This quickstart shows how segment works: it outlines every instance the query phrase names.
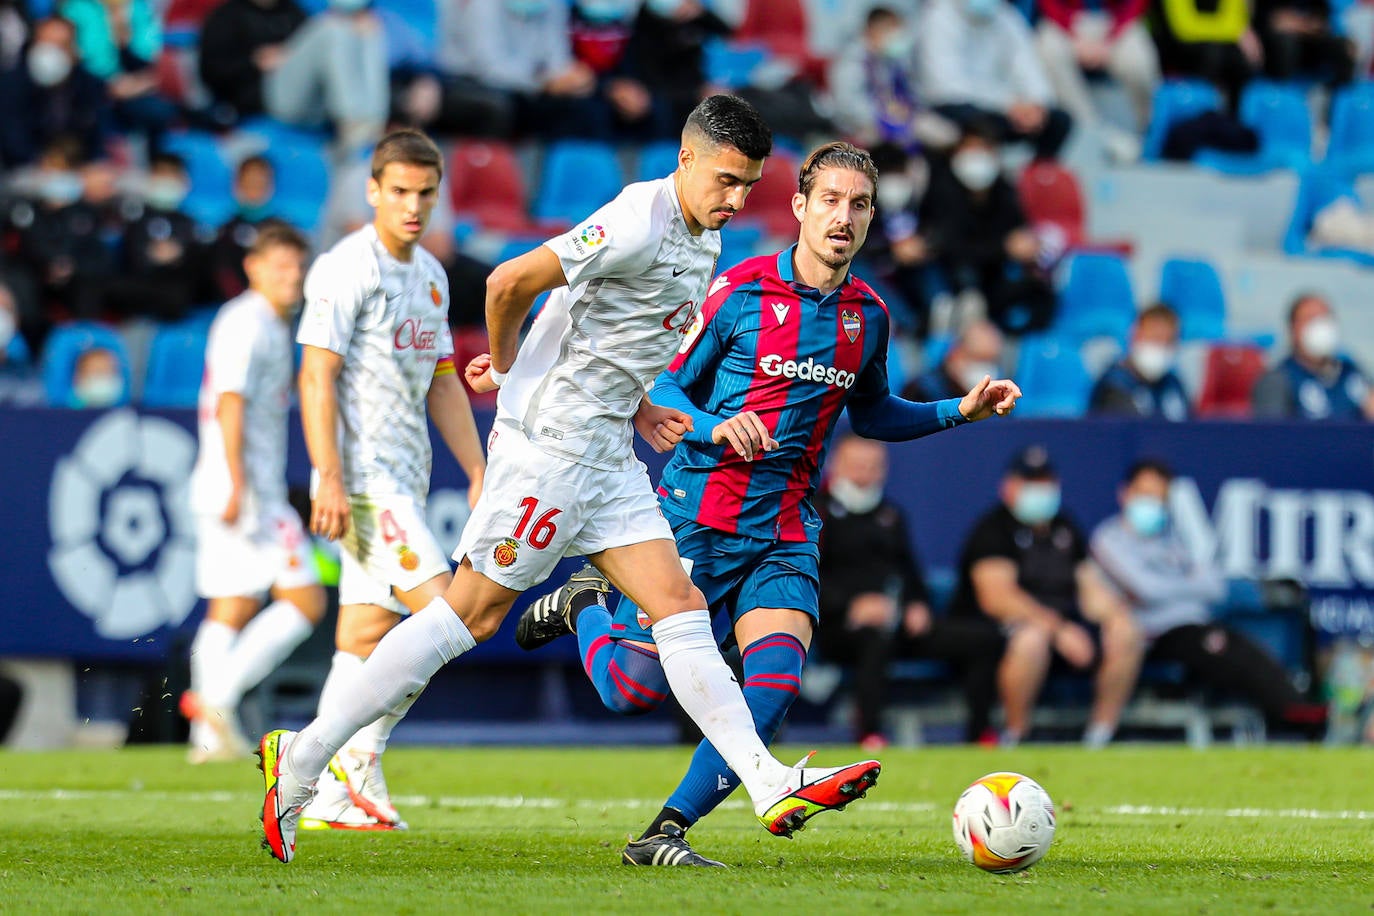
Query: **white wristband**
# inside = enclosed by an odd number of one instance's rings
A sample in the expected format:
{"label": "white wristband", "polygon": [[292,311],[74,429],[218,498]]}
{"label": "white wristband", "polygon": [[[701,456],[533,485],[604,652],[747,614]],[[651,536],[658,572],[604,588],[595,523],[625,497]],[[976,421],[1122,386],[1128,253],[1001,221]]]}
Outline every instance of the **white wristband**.
{"label": "white wristband", "polygon": [[508,372],[499,372],[493,367],[489,367],[489,375],[493,383],[500,387],[504,382],[508,376]]}

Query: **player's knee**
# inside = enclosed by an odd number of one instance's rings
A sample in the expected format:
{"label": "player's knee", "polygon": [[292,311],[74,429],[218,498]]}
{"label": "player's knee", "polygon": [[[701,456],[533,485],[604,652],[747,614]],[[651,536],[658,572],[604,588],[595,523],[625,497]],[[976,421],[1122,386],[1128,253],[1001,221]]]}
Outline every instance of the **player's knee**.
{"label": "player's knee", "polygon": [[324,589],[317,586],[313,588],[304,589],[297,595],[293,597],[293,602],[301,614],[313,625],[319,624],[324,617],[326,606],[326,599]]}
{"label": "player's knee", "polygon": [[639,697],[632,698],[614,687],[603,695],[602,700],[607,709],[621,716],[639,716],[644,715],[657,709],[658,704]]}

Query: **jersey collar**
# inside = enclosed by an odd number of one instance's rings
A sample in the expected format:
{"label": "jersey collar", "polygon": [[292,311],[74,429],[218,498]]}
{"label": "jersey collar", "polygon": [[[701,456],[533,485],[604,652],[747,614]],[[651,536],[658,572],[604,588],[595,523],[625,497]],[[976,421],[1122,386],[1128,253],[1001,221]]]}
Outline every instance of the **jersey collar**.
{"label": "jersey collar", "polygon": [[847,271],[843,280],[837,288],[826,296],[821,296],[818,289],[807,285],[796,279],[793,270],[793,256],[797,248],[797,243],[779,252],[776,259],[776,268],[779,278],[790,286],[795,291],[801,293],[807,293],[823,302],[832,297],[841,295],[851,284],[853,274],[851,270]]}

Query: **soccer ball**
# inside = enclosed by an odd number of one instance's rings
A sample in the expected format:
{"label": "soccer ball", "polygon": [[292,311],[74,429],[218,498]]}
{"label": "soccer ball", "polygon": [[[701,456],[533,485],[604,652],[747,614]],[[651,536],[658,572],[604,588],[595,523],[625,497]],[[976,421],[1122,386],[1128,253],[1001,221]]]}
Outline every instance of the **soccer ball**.
{"label": "soccer ball", "polygon": [[1034,780],[1017,773],[999,772],[984,776],[973,783],[960,796],[953,809],[953,833],[956,844],[968,861],[980,868],[993,873],[1010,873],[1026,869],[1044,856],[1053,839],[1056,823],[1053,803],[1047,792]]}

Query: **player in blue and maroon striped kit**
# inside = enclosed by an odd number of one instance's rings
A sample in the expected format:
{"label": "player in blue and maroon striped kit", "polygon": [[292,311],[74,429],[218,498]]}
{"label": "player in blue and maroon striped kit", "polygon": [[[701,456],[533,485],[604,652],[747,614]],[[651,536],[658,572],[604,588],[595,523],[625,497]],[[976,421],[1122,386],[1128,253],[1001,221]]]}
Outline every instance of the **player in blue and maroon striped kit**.
{"label": "player in blue and maroon striped kit", "polygon": [[[680,441],[660,481],[660,506],[673,527],[680,555],[714,612],[726,610],[744,661],[743,692],[763,741],[771,742],[799,689],[801,672],[818,614],[818,539],[821,523],[811,503],[835,424],[844,408],[858,434],[888,441],[909,440],[1011,410],[1021,391],[1011,381],[986,378],[963,398],[917,404],[890,394],[886,372],[889,320],[886,306],[866,283],[849,275],[848,265],[863,243],[871,219],[878,175],[867,153],[846,143],[830,143],[815,150],[802,166],[792,208],[801,224],[798,244],[775,255],[749,259],[717,276],[673,366],[658,378],[653,400],[682,417],[642,432],[658,449]],[[586,670],[608,708],[626,714],[646,713],[667,698],[667,687],[645,616],[626,598],[612,615],[598,600],[609,588],[590,567],[525,612],[517,629],[517,642],[531,649],[572,631],[577,634]],[[684,832],[734,790],[739,781],[710,743],[700,743],[686,776],[644,835],[624,848],[623,862],[636,865],[720,865],[691,851]]]}

